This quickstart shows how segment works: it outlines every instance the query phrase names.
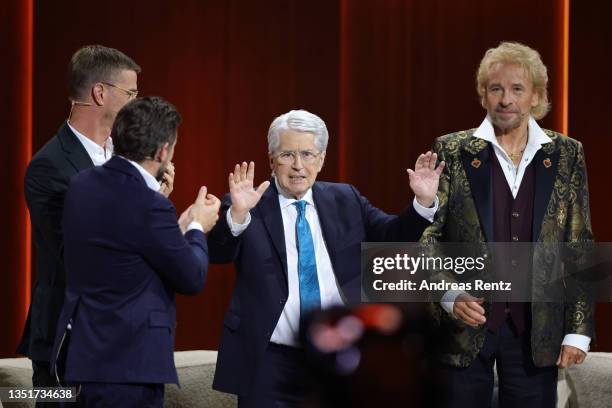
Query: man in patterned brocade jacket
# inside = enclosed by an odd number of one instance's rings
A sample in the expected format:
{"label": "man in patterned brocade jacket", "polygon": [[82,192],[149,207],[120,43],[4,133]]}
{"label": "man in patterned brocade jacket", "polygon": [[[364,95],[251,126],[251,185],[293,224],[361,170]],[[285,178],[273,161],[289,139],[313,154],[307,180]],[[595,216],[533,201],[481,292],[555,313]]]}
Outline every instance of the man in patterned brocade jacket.
{"label": "man in patterned brocade jacket", "polygon": [[[518,43],[503,43],[487,51],[477,72],[477,90],[487,114],[479,128],[450,134],[436,139],[435,150],[446,165],[440,181],[438,194],[440,205],[435,221],[423,234],[422,242],[461,242],[465,243],[520,242],[590,244],[593,240],[590,218],[586,168],[582,143],[556,132],[540,128],[537,123],[549,110],[547,95],[547,71],[537,51]],[[448,407],[485,407],[491,404],[494,380],[493,368],[496,362],[499,381],[500,407],[555,407],[558,368],[564,368],[584,362],[593,333],[593,303],[579,293],[568,302],[490,302],[461,291],[450,290],[433,307],[437,330],[435,355],[447,380]],[[507,259],[513,273],[528,277],[533,297],[544,270],[536,261],[537,247],[531,265]]]}

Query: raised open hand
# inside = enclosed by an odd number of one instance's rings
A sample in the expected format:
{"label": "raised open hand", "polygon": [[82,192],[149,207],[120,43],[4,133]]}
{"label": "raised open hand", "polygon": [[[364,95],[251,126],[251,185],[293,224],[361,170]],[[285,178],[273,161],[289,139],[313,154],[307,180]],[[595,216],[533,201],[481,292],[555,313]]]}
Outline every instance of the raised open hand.
{"label": "raised open hand", "polygon": [[442,160],[436,168],[437,154],[430,151],[419,156],[415,164],[414,170],[407,169],[410,181],[410,186],[414,193],[418,203],[424,207],[430,207],[434,202],[437,193],[440,176],[445,166],[445,162]]}
{"label": "raised open hand", "polygon": [[270,185],[270,181],[263,181],[255,190],[253,185],[255,165],[252,160],[248,165],[245,161],[241,165],[236,164],[234,171],[229,174],[228,181],[231,200],[232,204],[231,211],[231,216],[233,221],[240,224],[244,222],[249,211],[256,206],[265,191]]}

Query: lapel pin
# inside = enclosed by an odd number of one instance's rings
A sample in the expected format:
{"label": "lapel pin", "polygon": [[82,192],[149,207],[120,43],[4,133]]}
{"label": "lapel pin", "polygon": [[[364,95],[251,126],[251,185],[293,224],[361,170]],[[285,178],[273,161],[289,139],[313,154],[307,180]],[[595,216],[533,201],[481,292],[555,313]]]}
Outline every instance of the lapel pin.
{"label": "lapel pin", "polygon": [[547,168],[551,167],[552,164],[550,159],[549,158],[545,158],[547,159],[543,160],[543,165]]}
{"label": "lapel pin", "polygon": [[471,163],[471,165],[475,168],[479,168],[481,164],[481,162],[478,158],[474,158]]}

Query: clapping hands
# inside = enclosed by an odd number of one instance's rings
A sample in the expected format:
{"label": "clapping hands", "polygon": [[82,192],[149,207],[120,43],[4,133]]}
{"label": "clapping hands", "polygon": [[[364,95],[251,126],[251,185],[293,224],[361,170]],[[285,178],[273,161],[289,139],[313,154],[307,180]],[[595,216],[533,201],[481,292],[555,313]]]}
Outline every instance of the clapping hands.
{"label": "clapping hands", "polygon": [[209,232],[216,223],[219,218],[220,201],[216,196],[207,193],[207,187],[204,186],[200,188],[197,198],[194,203],[188,209],[183,212],[179,218],[179,226],[184,233],[191,222],[195,221],[201,224],[205,233]]}

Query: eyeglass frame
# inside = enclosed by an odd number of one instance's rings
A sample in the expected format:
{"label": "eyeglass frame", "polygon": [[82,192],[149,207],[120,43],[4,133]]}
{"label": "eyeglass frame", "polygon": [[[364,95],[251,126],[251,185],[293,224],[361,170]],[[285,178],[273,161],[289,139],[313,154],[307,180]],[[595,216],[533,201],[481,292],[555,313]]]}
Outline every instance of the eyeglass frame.
{"label": "eyeglass frame", "polygon": [[[290,150],[284,151],[279,152],[274,155],[280,164],[292,164],[296,162],[298,155],[303,163],[308,164],[312,164],[316,162],[316,159],[320,157],[323,152],[319,152],[315,154],[312,150],[305,150],[295,151]],[[281,159],[281,155],[290,153],[291,161],[286,161],[285,159]],[[307,160],[303,157],[305,153],[311,153],[313,158]],[[295,153],[300,153],[298,154]]]}
{"label": "eyeglass frame", "polygon": [[101,81],[100,83],[116,88],[126,93],[130,101],[136,98],[139,92],[138,90],[135,91],[126,89],[117,85],[107,82]]}

